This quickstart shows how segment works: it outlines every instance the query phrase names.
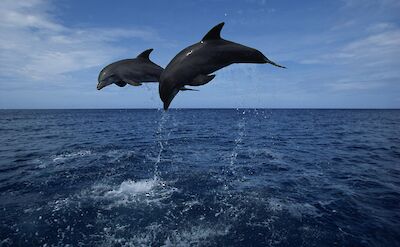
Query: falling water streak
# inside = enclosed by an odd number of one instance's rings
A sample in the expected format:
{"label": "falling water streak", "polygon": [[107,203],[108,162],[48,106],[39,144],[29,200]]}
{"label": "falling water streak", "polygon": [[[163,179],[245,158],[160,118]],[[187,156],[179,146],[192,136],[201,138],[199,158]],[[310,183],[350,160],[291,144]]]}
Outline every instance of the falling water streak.
{"label": "falling water streak", "polygon": [[[241,147],[245,133],[246,119],[246,110],[237,108],[236,109],[237,114],[239,114],[239,119],[237,123],[237,134],[234,140],[234,146],[231,152],[228,169],[229,174],[230,178],[226,179],[231,183],[239,179],[236,173],[237,157]],[[244,101],[242,96],[241,98],[240,96],[240,105],[243,106]],[[225,184],[225,188],[228,189],[228,184]],[[238,88],[241,86],[236,83]]]}
{"label": "falling water streak", "polygon": [[241,179],[236,172],[237,159],[238,153],[241,148],[245,134],[246,120],[246,110],[237,108],[236,111],[239,114],[240,118],[237,123],[237,133],[232,151],[230,156],[230,160],[227,173],[225,170],[224,183],[225,181],[224,188],[226,194],[227,192],[227,197],[222,198],[222,204],[226,205],[225,213],[224,217],[226,222],[230,222],[234,221],[239,217],[240,213],[239,213],[237,205],[230,200],[232,198],[236,196],[236,195],[232,186],[236,185],[233,183]]}
{"label": "falling water streak", "polygon": [[159,112],[161,111],[161,117],[159,121],[157,132],[157,142],[159,146],[159,149],[158,154],[156,160],[154,164],[154,180],[158,180],[160,177],[159,165],[161,161],[162,153],[164,150],[165,144],[166,144],[164,139],[163,138],[163,133],[165,128],[165,124],[167,120],[168,116],[168,113],[162,110],[158,110]]}
{"label": "falling water streak", "polygon": [[[243,96],[239,95],[240,100],[239,101],[239,105],[236,109],[237,114],[240,114],[240,117],[237,123],[237,135],[234,140],[234,146],[231,152],[229,159],[229,165],[223,170],[224,176],[224,187],[227,191],[229,187],[233,181],[237,180],[235,166],[237,162],[237,158],[240,147],[242,143],[245,132],[246,118],[245,119],[246,109],[240,109],[244,104],[244,100]],[[239,82],[235,77],[235,76],[231,71],[227,70],[226,75],[233,83],[234,88],[240,89],[242,85]]]}
{"label": "falling water streak", "polygon": [[[246,115],[246,111],[245,109],[241,111],[241,116],[237,125],[238,129],[237,136],[235,139],[235,145],[232,151],[230,158],[230,169],[233,174],[235,174],[234,167],[232,167],[236,164],[238,152],[240,149],[241,144],[242,144],[245,133],[246,120],[245,113]],[[238,111],[239,113],[239,109],[235,109]]]}

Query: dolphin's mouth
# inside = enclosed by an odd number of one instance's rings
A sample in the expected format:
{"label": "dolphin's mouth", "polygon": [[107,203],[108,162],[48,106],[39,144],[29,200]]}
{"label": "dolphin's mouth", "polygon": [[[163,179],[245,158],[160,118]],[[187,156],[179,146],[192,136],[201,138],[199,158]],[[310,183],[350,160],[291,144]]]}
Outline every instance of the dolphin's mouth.
{"label": "dolphin's mouth", "polygon": [[112,84],[113,83],[109,80],[104,80],[100,81],[97,85],[97,90],[100,90],[105,87]]}

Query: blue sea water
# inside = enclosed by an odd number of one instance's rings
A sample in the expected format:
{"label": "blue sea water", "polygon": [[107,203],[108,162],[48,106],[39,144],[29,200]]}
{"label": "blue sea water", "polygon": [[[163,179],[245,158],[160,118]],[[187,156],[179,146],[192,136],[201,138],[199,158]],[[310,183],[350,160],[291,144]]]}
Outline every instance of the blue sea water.
{"label": "blue sea water", "polygon": [[400,110],[263,110],[259,109],[195,110],[185,109],[166,112],[155,110],[0,110],[0,246],[400,246]]}

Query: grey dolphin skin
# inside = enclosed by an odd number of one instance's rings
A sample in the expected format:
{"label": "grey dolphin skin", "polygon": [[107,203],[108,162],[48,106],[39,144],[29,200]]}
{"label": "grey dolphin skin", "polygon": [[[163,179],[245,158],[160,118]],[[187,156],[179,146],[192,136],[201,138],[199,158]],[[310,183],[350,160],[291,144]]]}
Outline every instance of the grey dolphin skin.
{"label": "grey dolphin skin", "polygon": [[160,78],[163,68],[153,62],[148,58],[153,49],[149,49],[139,54],[135,59],[126,59],[118,61],[108,65],[104,68],[100,72],[98,79],[97,89],[99,90],[109,85],[114,84],[118,85],[119,87],[123,87],[129,84],[133,86],[140,86],[144,82],[158,82]]}
{"label": "grey dolphin skin", "polygon": [[201,41],[186,48],[176,55],[167,66],[161,75],[159,87],[159,91],[160,97],[164,104],[164,110],[167,110],[171,102],[179,91],[188,90],[184,85],[195,86],[203,85],[209,82],[216,76],[210,74],[233,63],[268,63],[278,67],[286,68],[271,61],[259,51],[255,49],[239,44],[221,38],[220,33],[224,23],[222,22],[214,27],[205,35]]}

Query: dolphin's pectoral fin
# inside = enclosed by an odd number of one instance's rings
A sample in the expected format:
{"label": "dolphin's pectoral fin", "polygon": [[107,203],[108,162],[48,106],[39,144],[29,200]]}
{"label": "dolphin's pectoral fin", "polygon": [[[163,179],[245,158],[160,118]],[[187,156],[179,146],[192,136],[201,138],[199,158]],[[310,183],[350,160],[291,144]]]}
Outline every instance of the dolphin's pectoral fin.
{"label": "dolphin's pectoral fin", "polygon": [[186,85],[194,86],[198,86],[206,84],[212,80],[215,76],[216,75],[207,75],[201,74],[197,76],[193,79],[194,80]]}
{"label": "dolphin's pectoral fin", "polygon": [[134,83],[129,83],[130,85],[135,86],[140,86],[143,84],[138,82],[132,82]]}
{"label": "dolphin's pectoral fin", "polygon": [[199,90],[188,88],[187,88],[183,86],[184,87],[182,87],[178,90],[183,91],[199,91]]}
{"label": "dolphin's pectoral fin", "polygon": [[122,81],[120,82],[115,82],[116,85],[120,87],[123,87],[127,85],[128,84]]}
{"label": "dolphin's pectoral fin", "polygon": [[138,82],[128,79],[124,79],[124,81],[130,85],[135,86],[140,86],[143,84],[139,82]]}

